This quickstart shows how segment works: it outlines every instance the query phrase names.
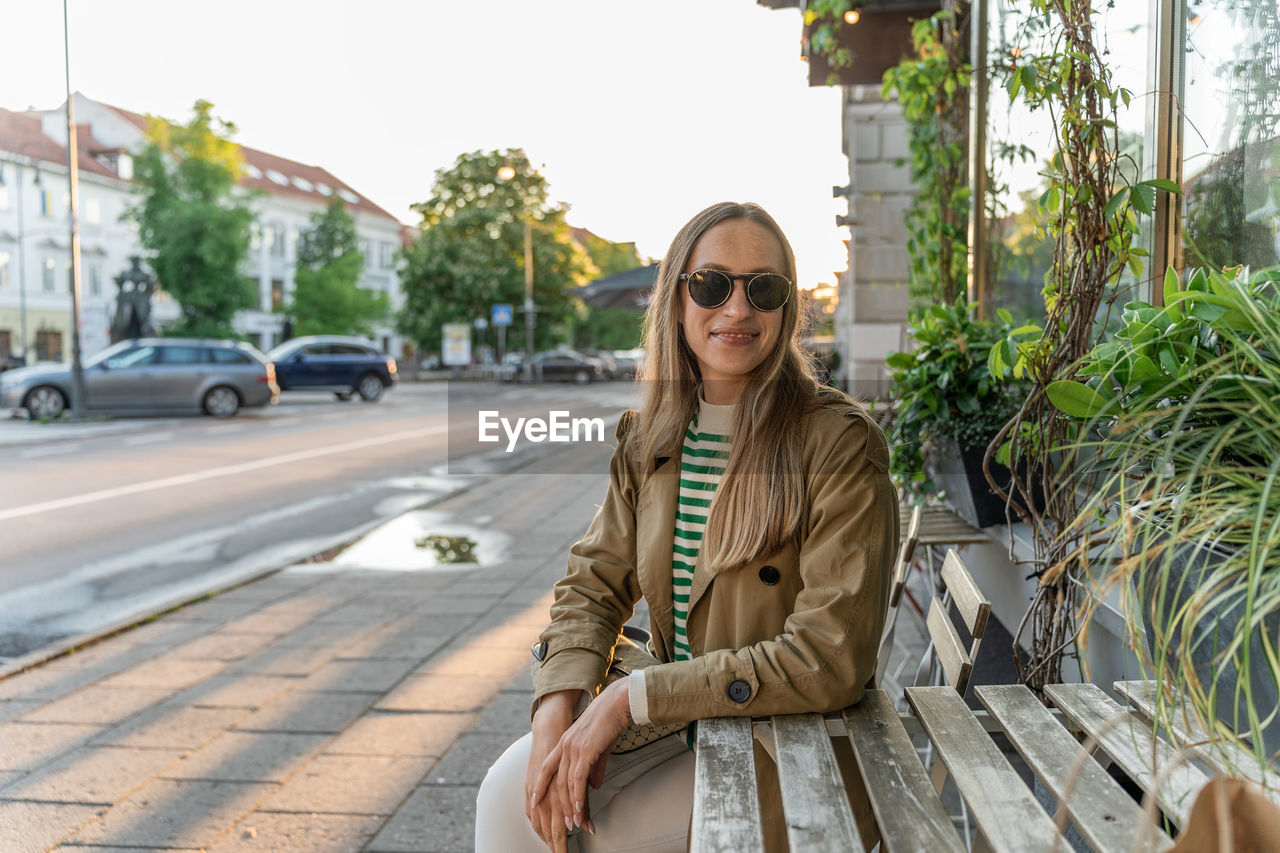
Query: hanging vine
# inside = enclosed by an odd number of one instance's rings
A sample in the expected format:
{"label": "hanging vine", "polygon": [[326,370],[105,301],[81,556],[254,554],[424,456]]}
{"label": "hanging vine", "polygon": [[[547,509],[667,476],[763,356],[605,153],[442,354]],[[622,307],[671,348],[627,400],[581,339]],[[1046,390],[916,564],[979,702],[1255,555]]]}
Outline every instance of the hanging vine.
{"label": "hanging vine", "polygon": [[1089,491],[1069,456],[1053,452],[1071,442],[1074,428],[1049,401],[1045,390],[1052,381],[1073,377],[1074,364],[1092,348],[1100,333],[1099,315],[1119,296],[1114,286],[1127,268],[1140,278],[1145,252],[1135,241],[1141,218],[1152,213],[1157,190],[1176,191],[1177,186],[1166,180],[1131,182],[1134,165],[1121,148],[1117,118],[1133,94],[1113,84],[1095,24],[1098,11],[1090,0],[1024,0],[1043,37],[1041,51],[1012,50],[1001,70],[1011,101],[1020,99],[1031,111],[1048,111],[1054,128],[1054,148],[1045,176],[1048,185],[1036,205],[1045,223],[1038,238],[1052,242],[1052,259],[1042,291],[1046,315],[1042,326],[1028,327],[991,350],[989,367],[995,377],[1029,378],[1033,387],[1021,409],[989,445],[986,456],[989,484],[1008,498],[988,471],[993,458],[1000,458],[1014,473],[1007,506],[1031,528],[1034,545],[1033,576],[1039,579],[1038,589],[1014,638],[1027,648],[1027,658],[1014,654],[1022,681],[1037,690],[1062,680],[1062,658],[1075,653],[1074,578],[1066,557],[1078,547],[1080,532],[1070,524],[1079,511],[1079,493]]}

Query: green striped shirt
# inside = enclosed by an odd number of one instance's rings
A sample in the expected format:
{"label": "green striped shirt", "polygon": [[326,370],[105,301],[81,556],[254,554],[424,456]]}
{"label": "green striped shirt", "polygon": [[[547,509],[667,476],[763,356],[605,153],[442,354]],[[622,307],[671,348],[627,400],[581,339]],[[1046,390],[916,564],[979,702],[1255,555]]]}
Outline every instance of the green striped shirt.
{"label": "green striped shirt", "polygon": [[687,619],[695,567],[705,532],[711,502],[721,479],[729,455],[733,405],[713,405],[700,400],[700,407],[687,428],[682,450],[679,489],[673,541],[673,571],[672,575],[675,640],[674,659],[687,660],[692,658],[687,636]]}

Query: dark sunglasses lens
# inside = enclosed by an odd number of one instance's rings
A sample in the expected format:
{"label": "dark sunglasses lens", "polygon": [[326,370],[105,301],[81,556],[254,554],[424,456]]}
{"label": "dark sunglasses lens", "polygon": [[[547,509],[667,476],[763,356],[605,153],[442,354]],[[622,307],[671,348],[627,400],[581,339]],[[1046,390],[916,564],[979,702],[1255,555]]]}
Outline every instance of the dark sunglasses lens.
{"label": "dark sunglasses lens", "polygon": [[733,285],[733,281],[723,274],[715,271],[701,270],[691,274],[688,281],[690,295],[694,302],[702,307],[710,308],[719,306],[726,301]]}
{"label": "dark sunglasses lens", "polygon": [[785,304],[789,296],[790,290],[790,282],[784,276],[773,274],[765,274],[756,277],[751,281],[748,295],[752,303],[758,310],[765,311],[775,310]]}

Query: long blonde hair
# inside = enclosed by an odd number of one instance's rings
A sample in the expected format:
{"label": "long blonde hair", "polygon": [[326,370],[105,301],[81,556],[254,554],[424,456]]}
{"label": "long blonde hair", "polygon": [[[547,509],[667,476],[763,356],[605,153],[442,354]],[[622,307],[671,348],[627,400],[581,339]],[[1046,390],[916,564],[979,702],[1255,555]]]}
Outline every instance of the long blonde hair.
{"label": "long blonde hair", "polygon": [[[802,416],[824,398],[853,402],[841,392],[821,387],[815,378],[812,358],[799,344],[801,333],[799,294],[795,292],[782,309],[781,333],[775,347],[752,373],[735,408],[731,453],[713,501],[702,546],[706,562],[722,570],[740,567],[762,555],[773,553],[796,535],[802,518],[805,487],[803,472],[803,437],[799,427]],[[645,352],[643,407],[636,422],[637,438],[630,443],[645,478],[651,473],[651,460],[660,454],[679,455],[684,432],[698,405],[698,388],[701,378],[697,360],[685,340],[680,322],[685,308],[679,278],[700,238],[712,227],[727,220],[743,219],[763,226],[775,235],[785,258],[784,274],[796,282],[795,254],[775,220],[757,204],[723,202],[702,210],[679,231],[662,261],[644,322],[643,345]]]}

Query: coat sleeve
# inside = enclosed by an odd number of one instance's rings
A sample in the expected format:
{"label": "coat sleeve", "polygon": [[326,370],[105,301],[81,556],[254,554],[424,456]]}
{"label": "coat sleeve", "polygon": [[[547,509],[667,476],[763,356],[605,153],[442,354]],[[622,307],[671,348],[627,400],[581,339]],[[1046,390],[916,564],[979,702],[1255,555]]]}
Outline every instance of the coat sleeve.
{"label": "coat sleeve", "polygon": [[656,725],[720,716],[765,715],[838,710],[858,701],[874,675],[879,642],[884,623],[893,562],[898,543],[898,499],[889,477],[887,446],[878,428],[865,416],[854,416],[827,456],[809,473],[808,517],[797,560],[803,586],[779,636],[744,648],[713,650],[691,660],[661,664],[644,671],[650,721]]}
{"label": "coat sleeve", "polygon": [[566,575],[555,584],[550,623],[539,638],[547,644],[542,662],[534,676],[534,708],[546,694],[564,690],[585,690],[593,697],[601,689],[617,637],[641,597],[636,572],[635,490],[626,458],[626,439],[635,413],[629,412],[620,419],[617,431],[618,443],[611,458],[609,486],[604,500],[583,537],[570,548]]}

